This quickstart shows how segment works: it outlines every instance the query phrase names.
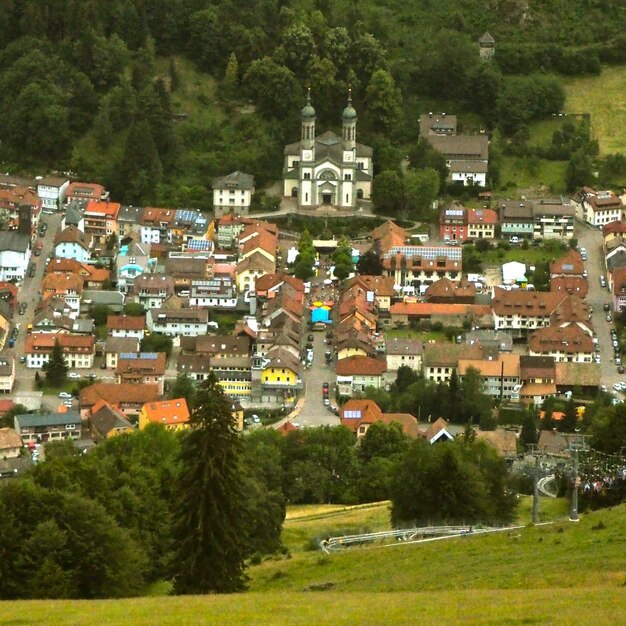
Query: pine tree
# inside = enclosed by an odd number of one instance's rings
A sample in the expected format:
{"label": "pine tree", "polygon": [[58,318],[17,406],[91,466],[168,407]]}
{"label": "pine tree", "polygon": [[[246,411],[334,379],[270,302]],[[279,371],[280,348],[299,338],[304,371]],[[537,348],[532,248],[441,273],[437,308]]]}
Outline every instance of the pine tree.
{"label": "pine tree", "polygon": [[57,338],[55,340],[54,345],[47,363],[43,367],[46,374],[46,380],[51,386],[58,387],[66,380],[68,369],[69,369],[64,357],[62,349]]}
{"label": "pine tree", "polygon": [[175,60],[172,58],[170,61],[169,68],[170,88],[170,92],[174,92],[180,88],[181,82],[180,75],[177,68]]}
{"label": "pine tree", "polygon": [[240,460],[241,444],[231,411],[231,403],[212,374],[198,389],[193,410],[190,417],[190,430],[183,440],[181,450],[181,471],[178,483],[179,496],[176,515],[175,533],[178,543],[173,560],[174,588],[178,594],[193,594],[214,592],[223,593],[235,592],[243,589],[246,581],[244,561],[248,553],[247,526],[249,522],[243,486],[245,477]]}
{"label": "pine tree", "polygon": [[239,79],[239,67],[237,58],[234,52],[230,56],[226,68],[223,83],[223,92],[226,99],[236,99],[238,93]]}

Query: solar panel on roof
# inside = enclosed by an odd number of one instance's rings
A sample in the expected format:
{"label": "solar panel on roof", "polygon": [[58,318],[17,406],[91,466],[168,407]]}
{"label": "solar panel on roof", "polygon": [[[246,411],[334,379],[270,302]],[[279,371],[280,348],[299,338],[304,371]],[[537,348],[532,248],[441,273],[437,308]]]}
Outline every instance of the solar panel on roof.
{"label": "solar panel on roof", "polygon": [[154,360],[158,358],[158,354],[156,353],[142,353],[144,352],[140,353],[139,358],[149,360]]}
{"label": "solar panel on roof", "polygon": [[210,251],[212,242],[202,239],[190,239],[187,243],[187,250],[192,251]]}
{"label": "solar panel on roof", "polygon": [[573,265],[571,264],[564,264],[563,267],[564,270],[572,271],[573,269]]}

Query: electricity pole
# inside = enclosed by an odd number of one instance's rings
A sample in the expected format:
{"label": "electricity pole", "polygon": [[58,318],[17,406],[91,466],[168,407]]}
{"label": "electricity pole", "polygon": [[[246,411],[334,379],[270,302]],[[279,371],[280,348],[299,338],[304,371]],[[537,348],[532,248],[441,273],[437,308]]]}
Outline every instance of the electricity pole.
{"label": "electricity pole", "polygon": [[571,493],[570,513],[569,520],[573,522],[579,522],[578,507],[578,488],[580,480],[578,474],[579,466],[578,464],[579,460],[578,456],[579,452],[588,450],[585,444],[585,435],[569,435],[571,436],[566,436],[568,441],[568,449],[573,455],[573,459],[574,463],[573,468],[572,495]]}

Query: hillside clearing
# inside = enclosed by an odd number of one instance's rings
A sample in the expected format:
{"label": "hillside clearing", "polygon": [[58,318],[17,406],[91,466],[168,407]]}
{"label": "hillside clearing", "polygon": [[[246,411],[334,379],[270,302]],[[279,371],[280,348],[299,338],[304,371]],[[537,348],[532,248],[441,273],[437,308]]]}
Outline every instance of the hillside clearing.
{"label": "hillside clearing", "polygon": [[626,66],[612,66],[604,68],[599,76],[593,76],[569,79],[564,81],[564,86],[566,94],[565,113],[590,113],[592,136],[599,141],[601,155],[626,151],[626,102],[624,98],[624,86],[626,82]]}

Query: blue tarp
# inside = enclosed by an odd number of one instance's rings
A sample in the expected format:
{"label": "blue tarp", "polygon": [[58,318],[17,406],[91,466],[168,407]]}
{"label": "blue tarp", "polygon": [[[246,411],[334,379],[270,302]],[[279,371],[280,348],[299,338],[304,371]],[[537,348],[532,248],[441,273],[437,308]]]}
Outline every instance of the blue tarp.
{"label": "blue tarp", "polygon": [[311,313],[311,319],[313,323],[321,322],[326,323],[330,323],[329,311],[323,308],[314,308]]}

